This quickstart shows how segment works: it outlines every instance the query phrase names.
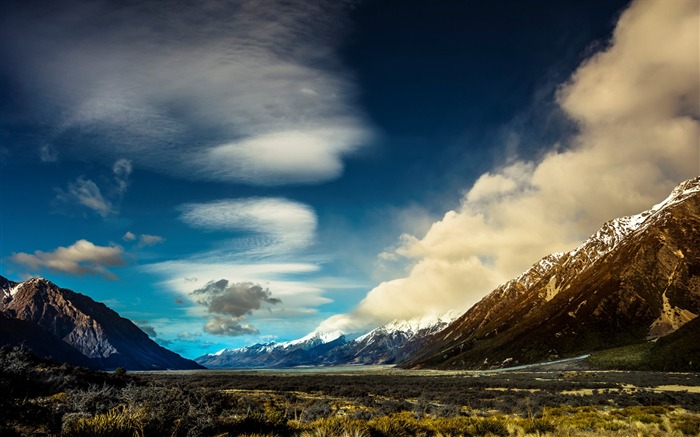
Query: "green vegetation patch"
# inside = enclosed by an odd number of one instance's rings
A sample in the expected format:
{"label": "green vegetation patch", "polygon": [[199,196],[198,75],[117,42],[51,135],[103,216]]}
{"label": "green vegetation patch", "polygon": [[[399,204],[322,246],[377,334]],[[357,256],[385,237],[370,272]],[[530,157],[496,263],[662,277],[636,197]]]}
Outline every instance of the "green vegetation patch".
{"label": "green vegetation patch", "polygon": [[636,370],[648,369],[653,345],[652,343],[642,343],[633,345],[620,347],[594,353],[587,359],[591,364],[597,367],[605,369]]}

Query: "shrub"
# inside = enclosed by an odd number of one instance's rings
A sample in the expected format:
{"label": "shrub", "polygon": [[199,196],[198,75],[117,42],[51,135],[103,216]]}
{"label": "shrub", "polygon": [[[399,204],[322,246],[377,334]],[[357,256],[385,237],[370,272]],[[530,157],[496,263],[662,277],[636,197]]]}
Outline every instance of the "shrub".
{"label": "shrub", "polygon": [[311,422],[320,419],[326,418],[330,416],[332,412],[331,406],[328,402],[324,400],[325,401],[316,401],[312,403],[304,409],[301,415],[301,421],[306,422]]}
{"label": "shrub", "polygon": [[370,433],[373,437],[411,437],[416,435],[421,428],[419,421],[406,412],[404,412],[388,416],[383,416],[372,420],[368,422]]}
{"label": "shrub", "polygon": [[526,421],[523,427],[525,432],[529,434],[553,432],[556,430],[556,426],[551,422],[547,420],[543,419],[536,418],[534,419]]}
{"label": "shrub", "polygon": [[700,417],[687,415],[679,419],[675,424],[675,429],[681,432],[686,435],[691,435],[695,436],[700,435]]}
{"label": "shrub", "polygon": [[476,422],[473,429],[473,433],[478,436],[485,436],[491,434],[498,436],[506,436],[509,434],[506,426],[503,422],[491,419],[485,419]]}
{"label": "shrub", "polygon": [[109,411],[103,414],[98,414],[92,417],[83,415],[66,415],[62,429],[62,434],[69,437],[93,436],[100,437],[123,437],[143,436],[143,429],[140,420],[140,416],[138,412],[131,412],[123,408],[118,408]]}

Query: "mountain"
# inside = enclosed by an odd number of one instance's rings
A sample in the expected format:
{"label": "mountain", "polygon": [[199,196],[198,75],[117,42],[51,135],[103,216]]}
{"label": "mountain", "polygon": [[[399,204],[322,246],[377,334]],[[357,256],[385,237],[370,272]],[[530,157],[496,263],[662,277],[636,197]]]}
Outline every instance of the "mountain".
{"label": "mountain", "polygon": [[422,346],[428,338],[445,328],[455,316],[448,314],[441,317],[419,317],[408,320],[395,320],[388,324],[377,328],[349,343],[340,350],[334,352],[340,364],[394,364],[407,358]]}
{"label": "mountain", "polygon": [[85,358],[91,367],[106,369],[120,367],[135,370],[176,369],[196,369],[202,367],[158,345],[132,322],[119,316],[116,312],[84,295],[62,288],[43,278],[34,278],[22,283],[16,283],[0,276],[0,287],[3,291],[2,319],[0,325],[0,339],[3,345],[15,345],[22,344],[40,356],[51,355],[55,360],[78,364],[75,360],[81,361],[71,350]]}
{"label": "mountain", "polygon": [[518,277],[497,288],[442,331],[432,337],[426,345],[402,363],[401,367],[416,368],[428,367],[444,369],[490,367],[496,365],[522,364],[658,339],[672,333],[700,314],[700,176],[677,186],[667,199],[641,214],[612,220],[575,250],[567,253],[555,253],[544,258]]}
{"label": "mountain", "polygon": [[79,352],[74,348],[65,342],[58,339],[51,333],[34,323],[6,316],[4,313],[0,312],[0,345],[7,346],[20,346],[33,352],[36,356],[49,359],[56,362],[69,364],[75,366],[92,368],[97,369],[97,364]]}
{"label": "mountain", "polygon": [[330,351],[347,343],[346,337],[339,331],[327,333],[313,332],[303,338],[289,342],[257,344],[240,348],[222,350],[213,354],[207,354],[195,359],[196,362],[208,368],[272,368],[319,365],[325,364],[324,359],[329,355]]}
{"label": "mountain", "polygon": [[353,340],[348,340],[347,336],[341,332],[337,331],[327,333],[313,332],[302,338],[290,342],[258,344],[237,349],[225,349],[213,354],[204,355],[196,359],[198,363],[210,368],[246,368],[343,365],[350,364],[393,364],[407,357],[423,344],[424,340],[445,327],[451,319],[449,314],[447,318],[425,317],[404,321],[397,320],[369,332]]}

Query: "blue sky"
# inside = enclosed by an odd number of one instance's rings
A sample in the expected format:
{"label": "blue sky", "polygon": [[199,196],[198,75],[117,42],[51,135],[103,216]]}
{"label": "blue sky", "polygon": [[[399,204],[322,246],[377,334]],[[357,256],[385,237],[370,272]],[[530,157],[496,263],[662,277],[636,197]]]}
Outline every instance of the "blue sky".
{"label": "blue sky", "polygon": [[551,1],[389,2],[239,1],[126,2],[65,0],[51,3],[9,1],[3,3],[0,101],[1,241],[2,275],[19,281],[36,274],[99,300],[141,325],[156,341],[188,357],[262,341],[296,339],[317,328],[357,332],[391,320],[463,309],[549,252],[573,248],[608,219],[641,211],[661,200],[677,183],[700,173],[698,153],[698,6],[696,1]]}

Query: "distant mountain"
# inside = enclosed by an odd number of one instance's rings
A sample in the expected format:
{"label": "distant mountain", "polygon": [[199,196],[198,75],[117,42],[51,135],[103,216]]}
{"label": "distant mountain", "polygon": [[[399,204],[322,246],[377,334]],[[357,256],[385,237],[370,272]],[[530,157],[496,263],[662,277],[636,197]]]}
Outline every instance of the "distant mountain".
{"label": "distant mountain", "polygon": [[134,370],[176,369],[196,369],[202,367],[158,345],[132,322],[119,316],[116,312],[84,295],[62,288],[43,278],[34,278],[22,283],[17,283],[0,276],[0,288],[3,294],[0,324],[0,345],[23,345],[42,357],[50,355],[56,360],[83,365],[78,355],[84,356],[91,367],[106,369],[121,367]]}
{"label": "distant mountain", "polygon": [[195,359],[196,362],[208,368],[272,368],[319,365],[323,364],[330,351],[347,343],[344,333],[337,331],[328,333],[314,332],[300,339],[288,342],[257,344],[240,348],[225,349],[213,354],[207,354]]}
{"label": "distant mountain", "polygon": [[677,186],[667,199],[642,214],[611,220],[578,248],[568,253],[556,253],[545,257],[521,275],[496,289],[442,331],[432,337],[427,344],[402,363],[403,367],[428,367],[444,369],[485,367],[531,362],[658,339],[679,330],[679,334],[698,331],[678,329],[700,314],[700,176]]}
{"label": "distant mountain", "polygon": [[334,352],[338,360],[337,364],[394,364],[405,359],[421,347],[429,337],[445,328],[454,317],[451,313],[441,317],[419,317],[408,320],[395,320],[388,324],[377,328],[347,344],[342,349]]}
{"label": "distant mountain", "polygon": [[338,331],[326,333],[313,332],[300,339],[288,342],[260,344],[234,349],[225,349],[214,354],[207,354],[194,360],[208,368],[271,368],[305,366],[325,366],[355,364],[393,364],[408,356],[424,343],[425,339],[446,326],[451,319],[423,317],[406,321],[394,321],[387,325],[375,329],[353,340],[348,340],[346,335]]}

